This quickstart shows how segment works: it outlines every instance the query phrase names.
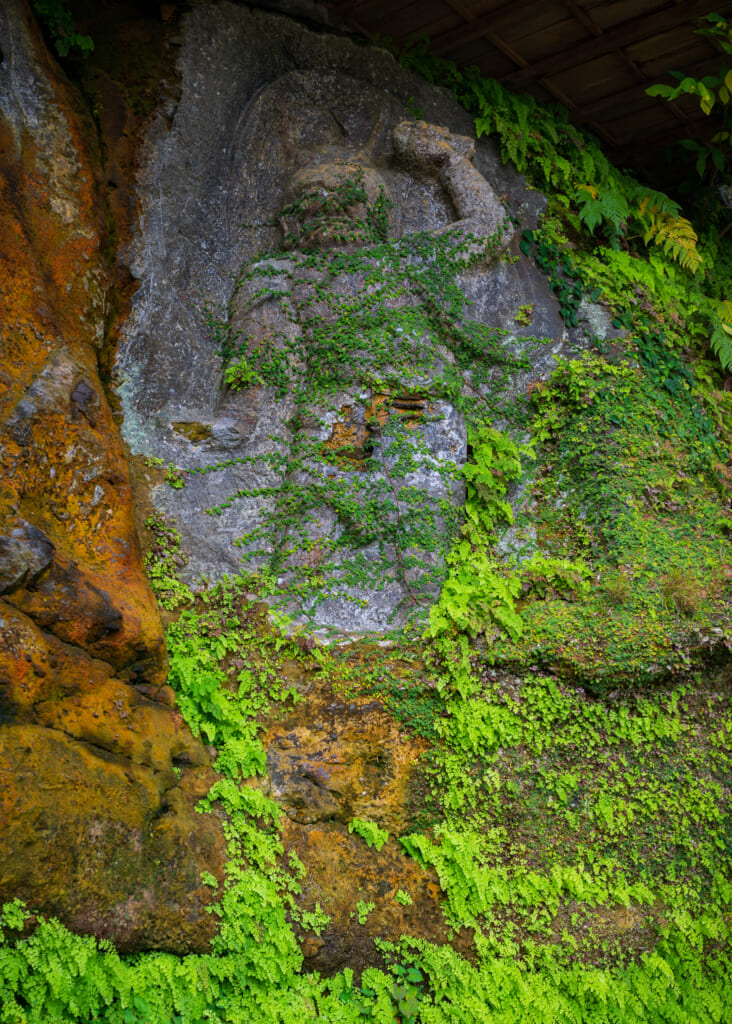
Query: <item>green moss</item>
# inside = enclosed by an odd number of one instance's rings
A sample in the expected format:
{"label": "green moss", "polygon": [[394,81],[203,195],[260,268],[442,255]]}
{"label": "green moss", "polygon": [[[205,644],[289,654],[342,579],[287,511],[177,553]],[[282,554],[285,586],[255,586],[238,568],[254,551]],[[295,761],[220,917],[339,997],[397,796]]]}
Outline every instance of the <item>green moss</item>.
{"label": "green moss", "polygon": [[524,627],[521,639],[496,643],[495,658],[522,664],[540,663],[582,680],[611,687],[682,668],[704,651],[716,630],[724,630],[729,620],[730,584],[722,569],[728,556],[728,541],[720,524],[727,499],[720,475],[723,451],[692,383],[667,365],[658,373],[629,364],[613,365],[587,355],[583,360],[561,363],[550,381],[534,390],[533,433],[542,443],[537,455],[539,467],[523,517],[534,528],[541,551],[561,558],[583,557],[593,568],[593,586],[581,597],[568,601],[553,593],[540,602],[529,598],[522,612]]}

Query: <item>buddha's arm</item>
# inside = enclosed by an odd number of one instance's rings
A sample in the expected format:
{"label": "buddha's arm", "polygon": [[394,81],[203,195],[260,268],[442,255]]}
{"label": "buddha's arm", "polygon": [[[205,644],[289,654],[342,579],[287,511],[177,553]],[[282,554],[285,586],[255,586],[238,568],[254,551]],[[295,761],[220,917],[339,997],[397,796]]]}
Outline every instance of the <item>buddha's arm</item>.
{"label": "buddha's arm", "polygon": [[496,249],[490,248],[496,255],[507,247],[514,233],[514,229],[503,206],[490,185],[471,162],[475,149],[473,141],[467,137],[452,135],[449,130],[419,121],[404,121],[394,129],[394,148],[400,162],[418,173],[434,175],[442,184],[452,201],[459,219],[440,231],[456,233],[462,238],[472,235],[482,239],[488,236],[496,236]]}

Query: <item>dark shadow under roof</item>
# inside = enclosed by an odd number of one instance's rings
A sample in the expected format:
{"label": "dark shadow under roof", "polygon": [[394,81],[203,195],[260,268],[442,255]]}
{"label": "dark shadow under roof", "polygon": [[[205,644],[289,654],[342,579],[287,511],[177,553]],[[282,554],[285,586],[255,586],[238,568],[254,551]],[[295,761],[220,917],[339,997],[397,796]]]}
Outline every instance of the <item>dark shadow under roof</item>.
{"label": "dark shadow under roof", "polygon": [[675,70],[697,77],[716,74],[731,61],[712,38],[696,33],[709,12],[732,18],[732,3],[701,0],[506,0],[346,0],[340,3],[326,3],[331,22],[370,37],[388,38],[400,48],[418,33],[429,36],[429,51],[463,66],[476,65],[483,74],[544,100],[561,102],[569,109],[571,120],[599,137],[615,163],[642,168],[657,161],[659,152],[669,143],[682,138],[708,139],[711,126],[694,97],[685,96],[672,103],[646,96],[645,88],[657,82],[672,83],[668,71]]}

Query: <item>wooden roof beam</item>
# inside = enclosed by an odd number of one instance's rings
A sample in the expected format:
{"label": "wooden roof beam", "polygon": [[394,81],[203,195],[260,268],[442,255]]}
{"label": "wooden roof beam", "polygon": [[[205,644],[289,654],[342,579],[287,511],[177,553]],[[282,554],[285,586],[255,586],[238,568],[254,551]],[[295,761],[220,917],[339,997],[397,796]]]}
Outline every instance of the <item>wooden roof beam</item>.
{"label": "wooden roof beam", "polygon": [[492,30],[498,17],[504,14],[516,15],[525,9],[529,9],[535,5],[535,0],[509,0],[500,4],[487,13],[474,18],[466,24],[436,37],[430,43],[430,51],[439,56],[444,55],[471,41],[485,37]]}
{"label": "wooden roof beam", "polygon": [[[621,108],[627,102],[639,101],[645,94],[645,86],[640,82],[616,92],[612,92],[587,103],[577,105],[574,114],[581,121],[601,115],[615,108]],[[649,109],[656,102],[667,102],[665,101],[655,101],[649,97],[646,97]],[[689,120],[684,114],[682,120]]]}
{"label": "wooden roof beam", "polygon": [[686,0],[676,6],[652,14],[629,19],[613,29],[581,45],[574,45],[568,49],[504,76],[502,80],[517,86],[534,78],[542,78],[554,75],[589,62],[646,37],[656,35],[689,22],[709,12],[709,0]]}
{"label": "wooden roof beam", "polygon": [[359,13],[371,8],[386,4],[388,0],[345,0],[345,2],[339,3],[328,3],[327,7],[335,13],[336,17],[344,21],[348,21],[354,14]]}
{"label": "wooden roof beam", "polygon": [[472,12],[462,0],[445,0],[448,6],[463,18],[466,22],[470,22],[475,18]]}
{"label": "wooden roof beam", "polygon": [[[649,151],[659,147],[679,142],[679,133],[677,129],[671,128],[666,128],[660,131],[653,132],[650,130],[644,134],[644,148]],[[638,139],[631,139],[626,143],[614,145],[614,152],[626,154],[631,160],[638,152]],[[690,130],[688,137],[702,138],[702,130],[706,125],[706,120],[702,118],[688,121],[687,125]]]}
{"label": "wooden roof beam", "polygon": [[592,35],[598,37],[602,35],[603,31],[585,11],[573,0],[563,0],[563,4],[570,12],[583,26]]}

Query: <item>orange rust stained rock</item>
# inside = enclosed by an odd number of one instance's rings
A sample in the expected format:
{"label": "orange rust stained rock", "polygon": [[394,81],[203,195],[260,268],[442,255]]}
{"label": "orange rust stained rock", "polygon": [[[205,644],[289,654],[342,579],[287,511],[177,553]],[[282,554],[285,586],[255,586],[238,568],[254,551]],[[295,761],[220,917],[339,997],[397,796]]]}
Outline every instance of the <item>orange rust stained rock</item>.
{"label": "orange rust stained rock", "polygon": [[106,662],[91,659],[81,650],[63,643],[42,630],[29,618],[0,599],[0,680],[4,680],[0,685],[0,716],[23,720],[32,718],[37,704],[101,685],[110,677],[112,670]]}
{"label": "orange rust stained rock", "polygon": [[[449,933],[442,911],[440,887],[433,873],[425,872],[401,851],[396,836],[408,830],[407,812],[410,777],[427,743],[418,737],[407,735],[376,699],[354,698],[346,700],[333,690],[328,679],[310,678],[307,699],[271,723],[262,739],[267,749],[267,777],[261,783],[284,809],[282,840],[286,853],[295,852],[306,872],[298,902],[303,909],[314,910],[317,903],[331,919],[321,936],[301,935],[307,966],[329,974],[345,964],[358,971],[375,962],[373,937],[393,937],[406,933],[435,942],[448,941]],[[346,828],[354,816],[369,820],[388,830],[393,838],[378,851]],[[355,907],[357,899],[375,904],[364,926],[359,923]],[[395,899],[399,889],[411,896],[412,904],[405,907]],[[468,936],[457,939],[457,946],[470,946]],[[305,679],[287,678],[297,686],[305,686]]]}
{"label": "orange rust stained rock", "polygon": [[171,708],[170,691],[165,687],[166,655],[159,614],[144,573],[135,530],[128,466],[98,370],[109,299],[109,274],[100,246],[106,232],[93,127],[74,90],[48,55],[25,1],[6,0],[0,22],[4,75],[12,78],[0,122],[0,469],[0,902],[19,896],[38,912],[57,915],[70,927],[113,939],[122,949],[157,948],[180,952],[206,949],[217,923],[205,910],[212,896],[199,880],[204,868],[222,880],[225,846],[218,819],[195,814],[193,807],[213,779],[206,752]]}
{"label": "orange rust stained rock", "polygon": [[[105,229],[93,129],[74,91],[48,55],[25,5],[9,5],[10,45],[36,105],[30,120],[21,108],[8,112],[0,125],[0,211],[4,243],[0,255],[0,317],[5,385],[0,398],[0,472],[13,486],[19,500],[0,526],[5,534],[18,516],[41,529],[55,547],[58,575],[82,581],[81,591],[104,594],[116,613],[104,642],[95,636],[93,655],[106,657],[118,670],[140,662],[154,681],[162,681],[165,665],[160,619],[144,575],[135,532],[128,472],[122,447],[98,373],[97,351],[103,340],[109,275],[99,246]],[[49,582],[44,595],[8,595],[13,602],[48,619],[50,604],[64,639],[86,645],[94,631],[84,627],[78,601],[68,601],[68,587],[56,589]],[[89,400],[78,401],[79,387]]]}
{"label": "orange rust stained rock", "polygon": [[205,949],[216,927],[204,910],[211,898],[200,882],[200,871],[209,870],[222,881],[226,849],[217,819],[195,814],[195,805],[214,780],[205,750],[167,705],[149,697],[110,675],[110,666],[44,633],[28,617],[0,601],[0,900],[20,896],[39,912],[59,915],[68,926],[113,939],[123,948],[159,948],[179,952]]}
{"label": "orange rust stained rock", "polygon": [[329,819],[347,822],[354,817],[368,818],[391,831],[404,829],[410,775],[426,743],[418,737],[407,737],[393,718],[386,713],[379,702],[357,699],[346,702],[333,693],[327,684],[308,695],[307,703],[299,703],[269,728],[264,739],[267,755],[269,785],[273,796],[279,801],[290,818],[300,823],[312,823]]}
{"label": "orange rust stained rock", "polygon": [[[65,349],[51,356],[5,424],[9,442],[4,460],[18,495],[17,513],[43,531],[56,550],[56,579],[47,583],[44,599],[56,602],[56,620],[67,623],[62,638],[83,644],[96,642],[92,654],[106,658],[118,668],[141,660],[140,650],[146,651],[149,668],[157,682],[163,678],[164,666],[161,628],[157,610],[144,575],[136,537],[128,472],[120,441],[90,352],[81,352],[82,358],[71,358]],[[84,612],[72,592],[85,590],[89,594],[101,592],[120,622],[102,641],[83,627]],[[9,598],[32,614],[38,593]],[[62,580],[79,581],[72,586],[52,585]],[[91,613],[96,601],[87,606]]]}
{"label": "orange rust stained rock", "polygon": [[0,730],[0,817],[4,823],[0,864],[0,892],[12,892],[46,914],[55,913],[70,927],[102,937],[112,937],[120,949],[157,948],[177,952],[206,949],[217,925],[205,908],[211,901],[210,891],[199,882],[202,867],[223,877],[223,847],[213,818],[203,819],[193,811],[202,787],[197,777],[204,769],[190,769],[178,783],[173,772],[162,773],[138,764],[131,773],[129,761],[109,754],[101,758],[93,746],[75,741],[56,730],[33,725],[11,725]]}
{"label": "orange rust stained rock", "polygon": [[168,708],[141,696],[135,689],[112,678],[91,686],[82,686],[79,691],[83,698],[80,702],[71,696],[42,703],[36,706],[36,721],[45,727],[59,730],[69,736],[128,759],[135,765],[144,765],[158,772],[170,772],[172,764],[206,766],[208,761],[204,748],[194,740],[187,728],[178,727]]}
{"label": "orange rust stained rock", "polygon": [[[303,948],[308,968],[330,973],[346,965],[358,971],[374,963],[373,939],[377,937],[393,938],[405,934],[440,944],[450,940],[451,933],[442,914],[439,885],[431,873],[425,872],[412,860],[401,853],[397,843],[392,840],[378,852],[355,835],[349,834],[343,824],[328,822],[309,827],[286,821],[283,831],[284,848],[297,854],[306,870],[298,903],[305,909],[314,910],[317,903],[332,918],[320,937],[307,936]],[[364,925],[359,924],[355,907],[356,900],[375,903]],[[452,943],[466,952],[469,948],[471,939],[467,930]],[[399,889],[408,894],[413,902],[405,907],[395,899]]]}

